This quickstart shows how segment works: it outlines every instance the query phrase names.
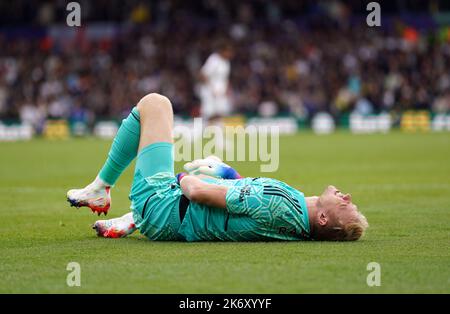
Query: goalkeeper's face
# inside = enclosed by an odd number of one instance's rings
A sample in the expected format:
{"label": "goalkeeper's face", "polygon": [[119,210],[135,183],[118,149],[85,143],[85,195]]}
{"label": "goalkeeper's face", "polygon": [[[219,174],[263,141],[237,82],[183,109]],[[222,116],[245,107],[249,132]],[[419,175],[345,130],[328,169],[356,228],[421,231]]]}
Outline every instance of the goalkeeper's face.
{"label": "goalkeeper's face", "polygon": [[366,219],[358,210],[357,206],[353,204],[351,195],[347,193],[344,193],[334,186],[331,185],[327,187],[319,198],[318,203],[319,210],[317,218],[319,227],[323,232],[321,235],[324,240],[355,240],[360,237],[368,225]]}
{"label": "goalkeeper's face", "polygon": [[350,194],[344,193],[334,186],[332,185],[326,187],[319,199],[319,206],[324,212],[328,218],[328,223],[335,225],[340,221],[347,221],[352,219],[358,212],[357,206],[352,203],[352,198]]}
{"label": "goalkeeper's face", "polygon": [[319,201],[322,207],[327,208],[331,210],[337,210],[343,205],[354,205],[349,207],[350,211],[352,209],[356,210],[356,206],[352,203],[352,199],[350,194],[346,194],[342,192],[334,186],[330,185],[331,186],[326,187],[319,199]]}

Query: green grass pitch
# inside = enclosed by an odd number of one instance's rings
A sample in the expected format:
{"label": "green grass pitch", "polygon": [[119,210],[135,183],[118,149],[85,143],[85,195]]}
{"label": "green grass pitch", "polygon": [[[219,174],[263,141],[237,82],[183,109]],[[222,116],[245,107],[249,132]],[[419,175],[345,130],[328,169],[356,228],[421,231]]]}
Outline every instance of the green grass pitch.
{"label": "green grass pitch", "polygon": [[[137,234],[125,239],[104,239],[96,237],[89,226],[97,219],[87,208],[75,209],[66,204],[65,193],[70,188],[84,186],[92,179],[102,164],[111,143],[91,138],[62,141],[46,141],[41,139],[18,143],[0,143],[0,293],[82,293],[105,292],[186,293],[365,293],[450,293],[450,133],[428,134],[404,134],[397,131],[387,135],[351,135],[345,131],[327,136],[318,136],[308,133],[282,137],[280,143],[280,167],[278,172],[269,175],[285,181],[309,195],[320,193],[328,183],[352,193],[354,201],[369,220],[370,226],[364,240],[352,243],[153,243]],[[129,205],[127,196],[132,173],[130,168],[121,178],[113,191],[113,204],[108,217],[113,217],[126,213]],[[81,264],[81,287],[66,286],[67,264],[73,261]],[[366,282],[368,262],[378,262],[381,266],[381,287],[368,287]],[[245,176],[260,176],[258,163],[232,163]]]}

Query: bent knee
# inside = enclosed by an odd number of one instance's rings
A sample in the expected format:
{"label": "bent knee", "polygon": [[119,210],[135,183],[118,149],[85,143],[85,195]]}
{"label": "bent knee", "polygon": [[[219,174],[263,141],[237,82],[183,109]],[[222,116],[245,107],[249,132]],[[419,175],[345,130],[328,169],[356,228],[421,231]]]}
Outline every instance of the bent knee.
{"label": "bent knee", "polygon": [[157,93],[150,93],[145,96],[138,102],[137,107],[140,113],[142,113],[148,110],[153,110],[172,111],[172,106],[170,101],[167,97]]}

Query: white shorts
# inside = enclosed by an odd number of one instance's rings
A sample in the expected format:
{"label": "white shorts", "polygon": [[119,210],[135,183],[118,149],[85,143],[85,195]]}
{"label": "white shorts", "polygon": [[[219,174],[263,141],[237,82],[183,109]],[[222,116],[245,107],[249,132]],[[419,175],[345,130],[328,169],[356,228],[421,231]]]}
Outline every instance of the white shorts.
{"label": "white shorts", "polygon": [[200,96],[201,100],[201,114],[202,118],[207,119],[216,116],[228,116],[231,112],[231,104],[229,98],[225,95],[218,96],[214,96],[211,92],[207,91],[203,91]]}

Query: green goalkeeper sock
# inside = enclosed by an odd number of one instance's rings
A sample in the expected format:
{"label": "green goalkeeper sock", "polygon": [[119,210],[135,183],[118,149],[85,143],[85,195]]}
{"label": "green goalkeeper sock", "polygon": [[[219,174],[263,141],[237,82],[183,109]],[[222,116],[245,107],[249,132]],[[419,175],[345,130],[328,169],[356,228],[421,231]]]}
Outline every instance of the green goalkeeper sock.
{"label": "green goalkeeper sock", "polygon": [[136,156],[137,154],[140,137],[140,119],[139,112],[136,107],[134,107],[128,117],[122,121],[122,123],[114,139],[109,152],[108,157],[98,176],[106,184],[112,186]]}

